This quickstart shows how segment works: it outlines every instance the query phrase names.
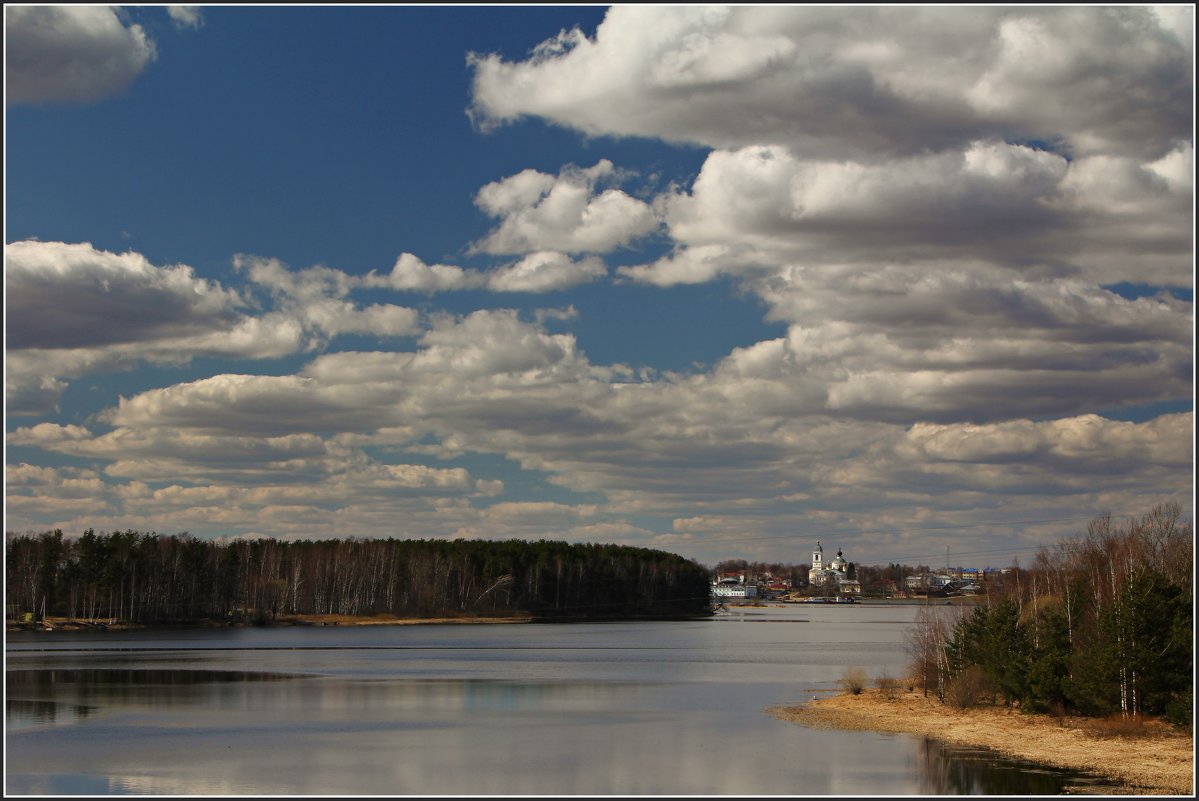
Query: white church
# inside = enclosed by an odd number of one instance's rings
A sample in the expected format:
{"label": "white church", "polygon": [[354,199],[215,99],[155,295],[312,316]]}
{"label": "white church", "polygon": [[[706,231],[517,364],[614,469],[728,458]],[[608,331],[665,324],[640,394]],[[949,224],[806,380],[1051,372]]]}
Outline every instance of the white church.
{"label": "white church", "polygon": [[822,544],[818,540],[812,552],[812,561],[809,573],[809,585],[815,587],[824,587],[829,586],[842,594],[861,595],[861,583],[855,579],[850,579],[848,575],[849,563],[843,558],[842,551],[838,549],[836,557],[829,562],[825,562]]}

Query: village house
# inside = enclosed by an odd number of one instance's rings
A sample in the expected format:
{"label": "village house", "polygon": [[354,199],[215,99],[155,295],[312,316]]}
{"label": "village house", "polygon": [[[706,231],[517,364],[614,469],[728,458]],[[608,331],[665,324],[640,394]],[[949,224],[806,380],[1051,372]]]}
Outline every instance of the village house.
{"label": "village house", "polygon": [[944,591],[953,586],[954,580],[952,576],[941,574],[930,574],[911,575],[906,578],[906,585],[908,590],[914,590],[923,591],[930,588],[933,592]]}
{"label": "village house", "polygon": [[758,587],[752,583],[746,583],[744,574],[737,575],[726,575],[711,583],[711,593],[714,598],[735,598],[750,599],[758,597]]}

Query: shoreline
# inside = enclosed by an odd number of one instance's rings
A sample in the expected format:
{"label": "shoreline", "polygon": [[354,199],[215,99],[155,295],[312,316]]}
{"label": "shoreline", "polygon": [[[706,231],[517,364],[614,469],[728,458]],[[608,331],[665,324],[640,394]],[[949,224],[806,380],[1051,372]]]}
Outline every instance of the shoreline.
{"label": "shoreline", "polygon": [[35,623],[24,624],[7,621],[6,632],[33,631],[72,631],[93,630],[106,631],[188,629],[198,628],[307,627],[341,626],[345,627],[368,626],[397,626],[431,624],[496,624],[527,623],[535,621],[531,616],[454,616],[400,617],[384,614],[371,616],[287,614],[263,621],[245,620],[218,621],[210,619],[144,624],[108,619],[73,619],[52,617]]}
{"label": "shoreline", "polygon": [[516,614],[500,616],[444,615],[420,617],[402,617],[384,613],[370,616],[358,616],[335,614],[283,614],[267,619],[254,619],[248,618],[225,620],[206,619],[169,621],[144,624],[106,618],[87,619],[83,618],[50,617],[34,622],[22,622],[6,621],[6,633],[25,632],[159,630],[213,628],[337,627],[434,625],[495,625],[502,624],[685,620],[708,619],[711,615],[663,616],[591,616],[575,617]]}
{"label": "shoreline", "polygon": [[274,620],[259,624],[265,627],[278,626],[366,626],[444,624],[499,624],[532,622],[533,618],[526,616],[505,616],[501,617],[469,616],[398,617],[390,615],[360,616],[336,615],[282,615]]}
{"label": "shoreline", "polygon": [[[668,616],[589,617],[573,618],[519,614],[502,616],[444,615],[421,617],[400,617],[385,613],[374,615],[310,614],[280,614],[268,619],[243,618],[223,620],[209,618],[148,623],[134,623],[114,618],[74,618],[50,616],[43,620],[29,622],[6,619],[5,633],[39,631],[110,631],[175,629],[310,626],[368,626],[391,625],[482,624],[626,620],[678,620],[713,618],[716,608],[743,609],[805,605],[804,601],[772,599],[738,603],[715,604],[711,614]],[[870,598],[856,601],[854,605],[927,605],[926,599],[904,598]],[[956,598],[951,600],[937,599],[938,604],[969,604],[975,601]]]}
{"label": "shoreline", "polygon": [[953,744],[986,748],[1005,755],[1055,767],[1090,773],[1119,783],[1109,791],[1117,795],[1194,795],[1194,736],[1177,732],[1163,722],[1147,722],[1152,734],[1142,737],[1101,736],[1093,726],[1094,720],[1076,717],[1057,718],[1044,714],[1025,714],[1000,707],[984,706],[959,711],[919,692],[903,692],[893,699],[884,698],[878,689],[866,688],[860,695],[844,694],[829,696],[801,705],[772,707],[766,711],[777,718],[815,728],[828,728],[922,735]]}

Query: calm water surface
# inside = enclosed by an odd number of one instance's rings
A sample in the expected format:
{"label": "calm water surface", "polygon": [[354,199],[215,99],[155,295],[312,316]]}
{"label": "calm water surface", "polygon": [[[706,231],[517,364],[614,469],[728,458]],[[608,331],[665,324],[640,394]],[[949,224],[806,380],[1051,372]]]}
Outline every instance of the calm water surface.
{"label": "calm water surface", "polygon": [[302,628],[9,634],[6,646],[6,794],[304,795],[823,795],[1054,794],[1079,778],[911,736],[810,729],[770,717],[763,710],[833,691],[846,667],[863,667],[871,677],[901,674],[906,663],[904,632],[916,615],[914,606],[859,605],[746,608],[708,620],[683,622]]}

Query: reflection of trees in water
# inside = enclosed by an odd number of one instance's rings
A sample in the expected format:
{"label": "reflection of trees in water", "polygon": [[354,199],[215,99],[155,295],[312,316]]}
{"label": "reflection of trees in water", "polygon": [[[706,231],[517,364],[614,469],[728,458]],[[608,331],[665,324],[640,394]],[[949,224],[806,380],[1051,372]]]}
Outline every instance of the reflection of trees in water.
{"label": "reflection of trees in water", "polygon": [[985,749],[956,747],[931,738],[923,738],[920,747],[920,755],[924,770],[921,775],[922,793],[942,795],[1059,795],[1068,785],[1083,785],[1096,787],[1108,784],[1105,780],[1080,773],[1053,768],[1022,760],[1007,758]]}
{"label": "reflection of trees in water", "polygon": [[233,670],[175,669],[76,668],[62,669],[35,669],[6,671],[5,683],[9,691],[20,688],[53,686],[64,684],[114,684],[119,685],[142,684],[165,685],[198,684],[222,682],[269,681],[291,678],[296,674]]}
{"label": "reflection of trees in water", "polygon": [[13,729],[33,725],[48,725],[73,723],[86,717],[93,711],[92,707],[82,705],[64,704],[46,701],[17,699],[7,698],[6,703],[6,725]]}
{"label": "reflection of trees in water", "polygon": [[[146,669],[73,668],[69,669],[34,669],[5,671],[6,720],[19,719],[27,723],[69,722],[84,716],[97,707],[130,702],[145,704],[168,702],[178,698],[190,699],[195,697],[188,687],[202,685],[243,685],[247,682],[267,682],[294,678],[291,674],[259,672],[180,669]],[[67,718],[71,709],[85,710],[71,718]],[[50,716],[44,720],[37,716]]]}
{"label": "reflection of trees in water", "polygon": [[[262,700],[262,689],[251,689],[251,684],[277,683],[292,679],[306,678],[306,674],[253,671],[166,668],[132,669],[122,668],[64,668],[56,669],[22,669],[6,671],[5,685],[8,696],[7,720],[22,727],[44,723],[69,723],[102,708],[118,706],[147,707],[213,705],[244,697],[241,693],[252,691],[255,697]],[[599,698],[601,704],[614,690],[603,684],[476,680],[447,678],[417,682],[349,682],[327,686],[323,692],[360,709],[381,708],[398,703],[424,702],[436,695],[436,687],[443,687],[465,707],[472,709],[516,709],[554,703],[568,704],[582,697]],[[275,702],[286,705],[292,701],[276,697]],[[81,710],[73,719],[69,716],[71,708]]]}

